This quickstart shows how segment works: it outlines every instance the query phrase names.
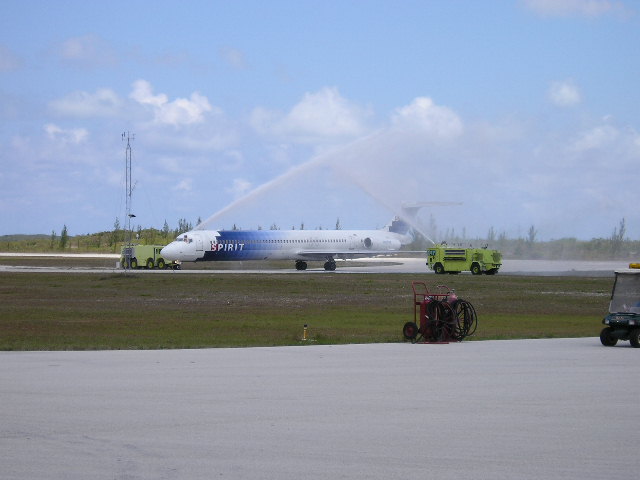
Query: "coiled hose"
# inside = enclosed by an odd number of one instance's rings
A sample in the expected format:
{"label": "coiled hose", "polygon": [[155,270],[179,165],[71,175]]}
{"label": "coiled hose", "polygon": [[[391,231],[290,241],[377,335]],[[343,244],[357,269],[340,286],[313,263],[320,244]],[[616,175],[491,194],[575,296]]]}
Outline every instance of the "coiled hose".
{"label": "coiled hose", "polygon": [[455,318],[453,325],[451,337],[456,340],[460,341],[466,337],[474,334],[478,325],[477,316],[475,309],[471,303],[462,299],[458,299],[452,304],[452,308]]}

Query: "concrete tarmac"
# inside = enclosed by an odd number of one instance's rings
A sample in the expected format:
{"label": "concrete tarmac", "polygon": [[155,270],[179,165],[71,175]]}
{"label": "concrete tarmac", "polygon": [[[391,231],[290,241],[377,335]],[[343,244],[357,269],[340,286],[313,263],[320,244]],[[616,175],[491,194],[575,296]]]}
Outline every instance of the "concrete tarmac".
{"label": "concrete tarmac", "polygon": [[467,342],[446,345],[388,344],[267,348],[147,351],[37,352],[0,352],[0,479],[337,479],[617,479],[632,479],[640,466],[638,451],[640,351],[623,342],[615,348],[602,347],[597,338]]}
{"label": "concrete tarmac", "polygon": [[[310,273],[314,274],[391,273],[403,273],[434,274],[426,266],[424,258],[385,257],[358,259],[355,263],[351,261],[338,261],[338,269],[333,272],[325,272],[320,262],[313,262],[313,266],[304,272],[298,272],[294,269],[292,261],[291,268],[267,269],[235,269],[221,270],[213,269],[154,270],[139,269],[135,270],[136,274],[186,275],[197,274],[214,275],[237,274],[297,274]],[[499,275],[511,274],[540,275],[613,276],[614,270],[628,268],[628,262],[614,261],[509,260],[505,260],[500,270]],[[0,265],[0,273],[124,273],[122,269],[118,268],[64,267],[24,266]],[[11,255],[0,253],[0,257]],[[470,275],[470,272],[464,272],[463,275]],[[209,266],[214,262],[208,262]]]}

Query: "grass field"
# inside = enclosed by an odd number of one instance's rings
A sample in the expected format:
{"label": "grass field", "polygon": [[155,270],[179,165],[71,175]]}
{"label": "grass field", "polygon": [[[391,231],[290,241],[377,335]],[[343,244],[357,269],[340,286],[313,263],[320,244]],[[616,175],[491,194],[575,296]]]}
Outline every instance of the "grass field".
{"label": "grass field", "polygon": [[445,283],[474,305],[478,313],[479,326],[472,340],[528,338],[597,336],[601,328],[600,322],[607,310],[612,278],[578,277],[477,276],[465,275],[438,277],[434,275],[396,274],[348,274],[293,272],[289,274],[204,274],[174,275],[55,273],[6,273],[0,276],[0,350],[145,349],[297,345],[302,343],[303,325],[308,324],[310,342],[323,344],[401,342],[404,322],[413,320],[412,280],[421,280],[430,285]]}

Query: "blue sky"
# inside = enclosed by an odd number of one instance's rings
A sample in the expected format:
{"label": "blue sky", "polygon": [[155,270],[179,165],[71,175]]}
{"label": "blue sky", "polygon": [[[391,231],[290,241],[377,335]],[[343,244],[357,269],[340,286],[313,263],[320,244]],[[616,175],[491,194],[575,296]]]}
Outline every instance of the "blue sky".
{"label": "blue sky", "polygon": [[161,228],[166,220],[172,229],[182,217],[195,224],[199,217],[214,228],[324,227],[333,228],[338,217],[343,228],[382,227],[406,201],[458,201],[462,206],[432,207],[422,213],[421,222],[436,225],[435,238],[449,231],[469,237],[486,235],[490,228],[511,237],[525,236],[533,224],[540,239],[609,237],[624,217],[628,238],[639,239],[640,129],[640,3],[632,0],[358,1],[272,1],[110,2],[4,0],[0,8],[0,234],[59,232],[65,224],[72,235],[112,229],[116,218],[124,223],[124,131],[133,133],[133,210],[140,225]]}

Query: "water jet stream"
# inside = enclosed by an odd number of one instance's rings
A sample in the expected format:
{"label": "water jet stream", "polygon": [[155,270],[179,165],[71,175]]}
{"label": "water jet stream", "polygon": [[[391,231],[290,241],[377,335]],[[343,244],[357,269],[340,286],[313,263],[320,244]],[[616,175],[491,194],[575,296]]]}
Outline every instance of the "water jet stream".
{"label": "water jet stream", "polygon": [[[244,206],[295,177],[316,168],[329,167],[341,178],[345,178],[372,199],[405,221],[432,243],[435,243],[420,224],[417,217],[419,207],[452,205],[452,202],[434,202],[406,205],[406,195],[412,195],[406,185],[404,176],[394,182],[390,173],[400,173],[409,177],[413,177],[411,170],[403,169],[402,160],[420,158],[422,152],[415,149],[415,138],[411,132],[407,133],[395,128],[381,128],[348,144],[317,155],[305,162],[290,169],[279,176],[264,183],[243,196],[227,205],[196,226],[200,230],[206,229],[223,216],[234,209]],[[405,198],[393,200],[392,196],[404,195]],[[391,172],[382,169],[391,167]],[[423,144],[417,142],[418,148]]]}
{"label": "water jet stream", "polygon": [[291,168],[279,176],[262,184],[246,194],[219,210],[195,227],[196,230],[200,230],[207,229],[211,224],[230,211],[245,205],[252,201],[255,198],[260,196],[277,187],[291,178],[301,174],[324,164],[329,164],[338,154],[344,154],[347,150],[370,140],[382,132],[379,130],[369,135],[359,139],[345,146],[330,151],[319,154],[307,161],[301,164]]}

